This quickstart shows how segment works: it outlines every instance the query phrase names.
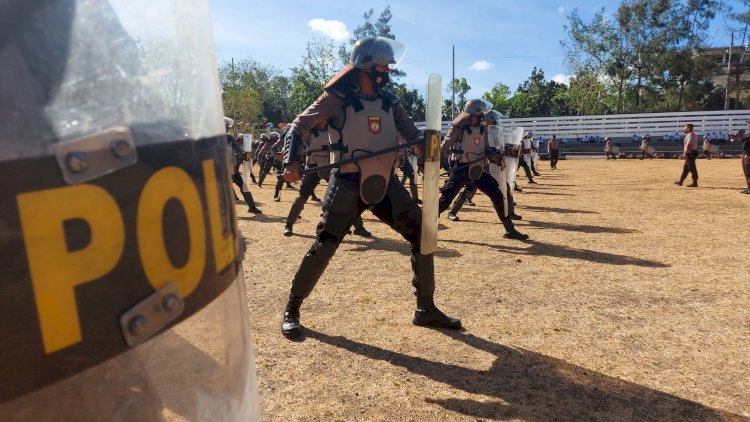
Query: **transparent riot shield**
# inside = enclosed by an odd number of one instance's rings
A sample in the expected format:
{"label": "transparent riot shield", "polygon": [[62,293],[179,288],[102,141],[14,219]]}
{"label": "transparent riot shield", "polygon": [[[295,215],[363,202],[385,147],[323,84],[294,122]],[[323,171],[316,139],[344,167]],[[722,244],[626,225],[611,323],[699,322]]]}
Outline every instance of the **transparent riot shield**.
{"label": "transparent riot shield", "polygon": [[511,151],[505,157],[505,162],[506,166],[505,170],[506,174],[506,180],[510,187],[511,191],[515,188],[515,182],[518,170],[520,149],[523,137],[524,129],[523,127],[512,127],[514,128],[509,128],[504,137],[506,144],[506,151]]}
{"label": "transparent riot shield", "polygon": [[260,420],[253,354],[248,324],[241,249],[229,179],[231,156],[226,138],[207,1],[199,0],[150,2],[142,0],[63,0],[48,2],[5,1],[2,25],[0,29],[0,165],[0,251],[0,315],[4,322],[0,326],[0,420],[43,421]]}
{"label": "transparent riot shield", "polygon": [[[504,208],[504,215],[506,218],[509,214],[507,186],[506,176],[502,165],[498,165],[491,161],[488,166],[488,170],[491,176],[493,176],[500,186],[500,190],[503,196]],[[492,150],[498,154],[501,159],[505,149],[505,134],[502,128],[497,125],[492,125],[488,127],[488,143]]]}
{"label": "transparent riot shield", "polygon": [[438,213],[439,208],[438,203],[440,195],[439,188],[440,160],[440,138],[442,97],[441,93],[442,77],[436,74],[430,74],[427,89],[425,142],[424,155],[423,187],[422,198],[423,202],[422,211],[421,254],[433,254],[437,249]]}
{"label": "transparent riot shield", "polygon": [[247,158],[252,158],[250,154],[248,154],[252,149],[252,136],[249,134],[243,134],[243,143],[244,159],[242,164],[243,168],[243,184],[242,188],[243,192],[249,192],[250,190],[249,184],[250,176],[252,169],[252,159],[248,160]]}

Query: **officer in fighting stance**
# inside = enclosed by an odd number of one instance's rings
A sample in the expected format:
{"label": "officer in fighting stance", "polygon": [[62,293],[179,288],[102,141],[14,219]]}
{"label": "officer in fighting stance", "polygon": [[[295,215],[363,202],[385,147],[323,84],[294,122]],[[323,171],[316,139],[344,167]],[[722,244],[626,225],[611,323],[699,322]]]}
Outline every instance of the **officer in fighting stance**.
{"label": "officer in fighting stance", "polygon": [[[242,145],[236,138],[229,133],[229,129],[233,126],[234,120],[230,118],[226,117],[224,118],[227,141],[229,147],[232,151],[233,161],[233,167],[232,182],[238,186],[248,207],[248,212],[256,214],[262,214],[262,210],[258,209],[250,192],[245,192],[243,188],[244,185],[242,177],[240,172],[239,167],[245,154],[243,150]],[[235,199],[238,199],[235,193]]]}
{"label": "officer in fighting stance", "polygon": [[[449,210],[447,218],[451,221],[459,221],[458,213],[464,205],[469,203],[476,193],[477,189],[476,185],[471,181],[458,196]],[[508,197],[508,215],[511,220],[522,220],[522,216],[515,214],[515,205],[512,193],[512,189],[509,182],[506,190]],[[490,126],[498,124],[498,120],[502,117],[501,113],[494,110],[489,110],[483,118],[485,129]],[[517,154],[518,150],[508,149],[506,154],[505,150],[501,155],[512,154],[514,150]]]}
{"label": "officer in fighting stance", "polygon": [[[318,226],[316,240],[304,257],[294,277],[281,328],[283,334],[289,338],[299,337],[302,332],[299,313],[302,302],[311,292],[355,219],[366,209],[400,233],[411,245],[413,276],[412,284],[416,288],[417,308],[412,322],[416,325],[436,325],[455,329],[461,327],[460,320],[447,316],[436,307],[433,301],[434,285],[434,268],[433,255],[422,255],[420,248],[422,210],[395,177],[393,170],[399,155],[394,152],[346,164],[332,171],[324,201],[322,219]],[[328,121],[331,134],[335,131],[336,137],[330,139],[334,163],[353,158],[367,151],[372,152],[398,145],[400,136],[410,142],[421,135],[396,95],[383,90],[389,79],[390,64],[395,64],[402,54],[403,46],[395,41],[384,37],[367,37],[356,42],[352,50],[350,62],[327,83],[324,94],[295,119],[285,139],[284,151],[285,181],[300,180],[299,167],[304,139],[310,135],[311,130],[323,122]]]}
{"label": "officer in fighting stance", "polygon": [[[484,170],[488,159],[475,161],[494,153],[488,144],[484,126],[481,122],[487,112],[491,110],[492,104],[480,99],[475,99],[467,102],[463,112],[454,119],[447,135],[442,143],[441,148],[443,154],[452,153],[454,157],[454,163],[447,181],[441,189],[441,196],[439,200],[439,213],[447,210],[453,200],[458,194],[461,189],[469,183],[473,183],[476,187],[489,197],[506,231],[503,237],[513,239],[526,240],[529,236],[516,231],[511,218],[504,218],[503,196],[497,181]],[[490,159],[499,163],[501,158],[496,155]]]}
{"label": "officer in fighting stance", "polygon": [[[330,174],[330,170],[322,170],[320,171],[307,173],[302,179],[298,197],[294,201],[290,209],[286,222],[283,234],[286,236],[293,236],[293,226],[300,215],[308,198],[316,202],[321,202],[315,195],[314,190],[322,179],[328,180]],[[306,143],[306,148],[305,152],[306,160],[306,165],[308,169],[329,164],[330,160],[329,135],[327,122],[323,121],[317,126],[310,130],[309,142]],[[370,237],[372,234],[364,228],[363,222],[360,215],[353,222],[354,229],[353,234],[364,237]]]}

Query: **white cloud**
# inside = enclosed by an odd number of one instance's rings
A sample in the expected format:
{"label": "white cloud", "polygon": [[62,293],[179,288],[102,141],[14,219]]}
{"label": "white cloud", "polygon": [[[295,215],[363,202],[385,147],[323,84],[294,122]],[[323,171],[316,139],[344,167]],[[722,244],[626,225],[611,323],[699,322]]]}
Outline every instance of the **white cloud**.
{"label": "white cloud", "polygon": [[560,74],[556,74],[556,75],[552,77],[552,80],[558,83],[568,85],[570,84],[570,76],[568,75]]}
{"label": "white cloud", "polygon": [[558,8],[558,12],[560,15],[564,15],[565,13],[565,7],[563,6],[559,6]]}
{"label": "white cloud", "polygon": [[343,22],[336,20],[329,20],[318,18],[309,21],[308,24],[309,28],[314,32],[320,33],[336,41],[341,42],[346,40],[349,38],[350,34]]}
{"label": "white cloud", "polygon": [[493,65],[495,64],[485,61],[487,60],[480,60],[482,61],[477,61],[472,64],[470,68],[470,69],[478,72],[488,70],[495,66]]}

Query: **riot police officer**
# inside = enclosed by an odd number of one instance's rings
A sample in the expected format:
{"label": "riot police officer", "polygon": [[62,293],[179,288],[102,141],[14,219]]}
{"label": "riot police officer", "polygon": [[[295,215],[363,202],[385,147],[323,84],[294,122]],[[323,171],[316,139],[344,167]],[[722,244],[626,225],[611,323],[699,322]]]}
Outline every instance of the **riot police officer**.
{"label": "riot police officer", "polygon": [[258,157],[260,168],[258,180],[258,187],[262,188],[263,182],[273,167],[274,161],[274,154],[272,149],[273,143],[267,134],[264,133],[260,135],[260,145],[258,151]]}
{"label": "riot police officer", "polygon": [[[421,253],[421,209],[392,173],[399,154],[395,152],[345,164],[332,171],[324,200],[322,219],[318,226],[316,239],[304,257],[294,277],[281,328],[284,335],[290,338],[299,337],[302,332],[299,313],[302,302],[311,292],[354,220],[366,209],[400,233],[411,245],[413,277],[412,283],[416,290],[417,307],[412,322],[416,325],[437,325],[450,328],[461,328],[460,320],[447,316],[434,305],[433,296],[435,284],[433,254],[425,255]],[[398,145],[400,135],[407,141],[418,139],[420,133],[395,94],[383,90],[389,79],[390,65],[395,64],[403,52],[403,46],[395,41],[384,37],[366,37],[356,42],[352,50],[350,62],[326,84],[324,93],[302,113],[296,117],[285,139],[285,181],[299,181],[299,163],[304,140],[317,125],[326,120],[329,124],[330,142],[334,163],[349,159],[354,159],[365,151],[374,151]]]}
{"label": "riot police officer", "polygon": [[467,101],[463,111],[452,121],[450,130],[441,144],[442,154],[453,153],[453,165],[448,178],[441,190],[441,196],[439,200],[439,212],[445,211],[462,188],[471,182],[490,198],[497,214],[506,230],[504,237],[513,239],[524,240],[529,236],[517,231],[510,217],[504,217],[503,197],[497,181],[484,170],[487,160],[481,158],[495,155],[492,159],[499,162],[500,158],[496,156],[497,152],[492,150],[487,141],[484,125],[481,123],[487,112],[491,110],[492,106],[489,102],[479,99]]}
{"label": "riot police officer", "polygon": [[[262,210],[258,209],[250,192],[243,189],[247,185],[247,181],[243,181],[239,168],[244,158],[245,153],[240,142],[233,136],[229,133],[229,129],[233,128],[234,122],[231,118],[225,117],[224,119],[225,123],[227,142],[232,152],[233,160],[233,165],[232,180],[234,184],[238,186],[248,207],[248,212],[256,214],[262,214]],[[237,199],[236,194],[235,195],[235,199]]]}
{"label": "riot police officer", "polygon": [[[473,182],[469,182],[461,193],[457,197],[453,204],[450,208],[448,214],[449,221],[459,221],[458,213],[464,205],[469,203],[476,193],[477,187]],[[509,218],[513,220],[521,220],[522,216],[515,214],[515,205],[512,193],[511,183],[509,182],[506,190],[508,198],[507,202],[508,206],[507,214]],[[484,115],[483,122],[486,128],[493,125],[497,125],[499,120],[503,116],[495,110],[490,110]],[[508,149],[507,153],[504,151],[499,154],[504,158],[508,154],[512,154],[512,149]],[[496,179],[499,183],[501,181]]]}

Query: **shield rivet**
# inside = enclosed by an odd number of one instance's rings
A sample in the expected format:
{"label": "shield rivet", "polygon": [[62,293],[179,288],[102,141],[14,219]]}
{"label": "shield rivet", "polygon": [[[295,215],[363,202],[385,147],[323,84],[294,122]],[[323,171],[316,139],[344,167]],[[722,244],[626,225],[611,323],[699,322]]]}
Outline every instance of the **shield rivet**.
{"label": "shield rivet", "polygon": [[117,139],[119,140],[114,140],[111,144],[111,150],[114,156],[118,158],[123,158],[127,156],[131,153],[132,149],[130,144],[126,140],[122,139]]}
{"label": "shield rivet", "polygon": [[133,318],[128,324],[129,330],[132,335],[137,336],[144,332],[146,324],[146,321],[144,317],[139,315]]}
{"label": "shield rivet", "polygon": [[86,153],[79,151],[74,151],[67,154],[65,161],[67,167],[71,172],[78,173],[85,171],[88,167],[88,161]]}
{"label": "shield rivet", "polygon": [[176,295],[172,294],[167,296],[163,299],[162,305],[164,309],[171,312],[177,309],[179,305],[180,301],[178,297]]}

